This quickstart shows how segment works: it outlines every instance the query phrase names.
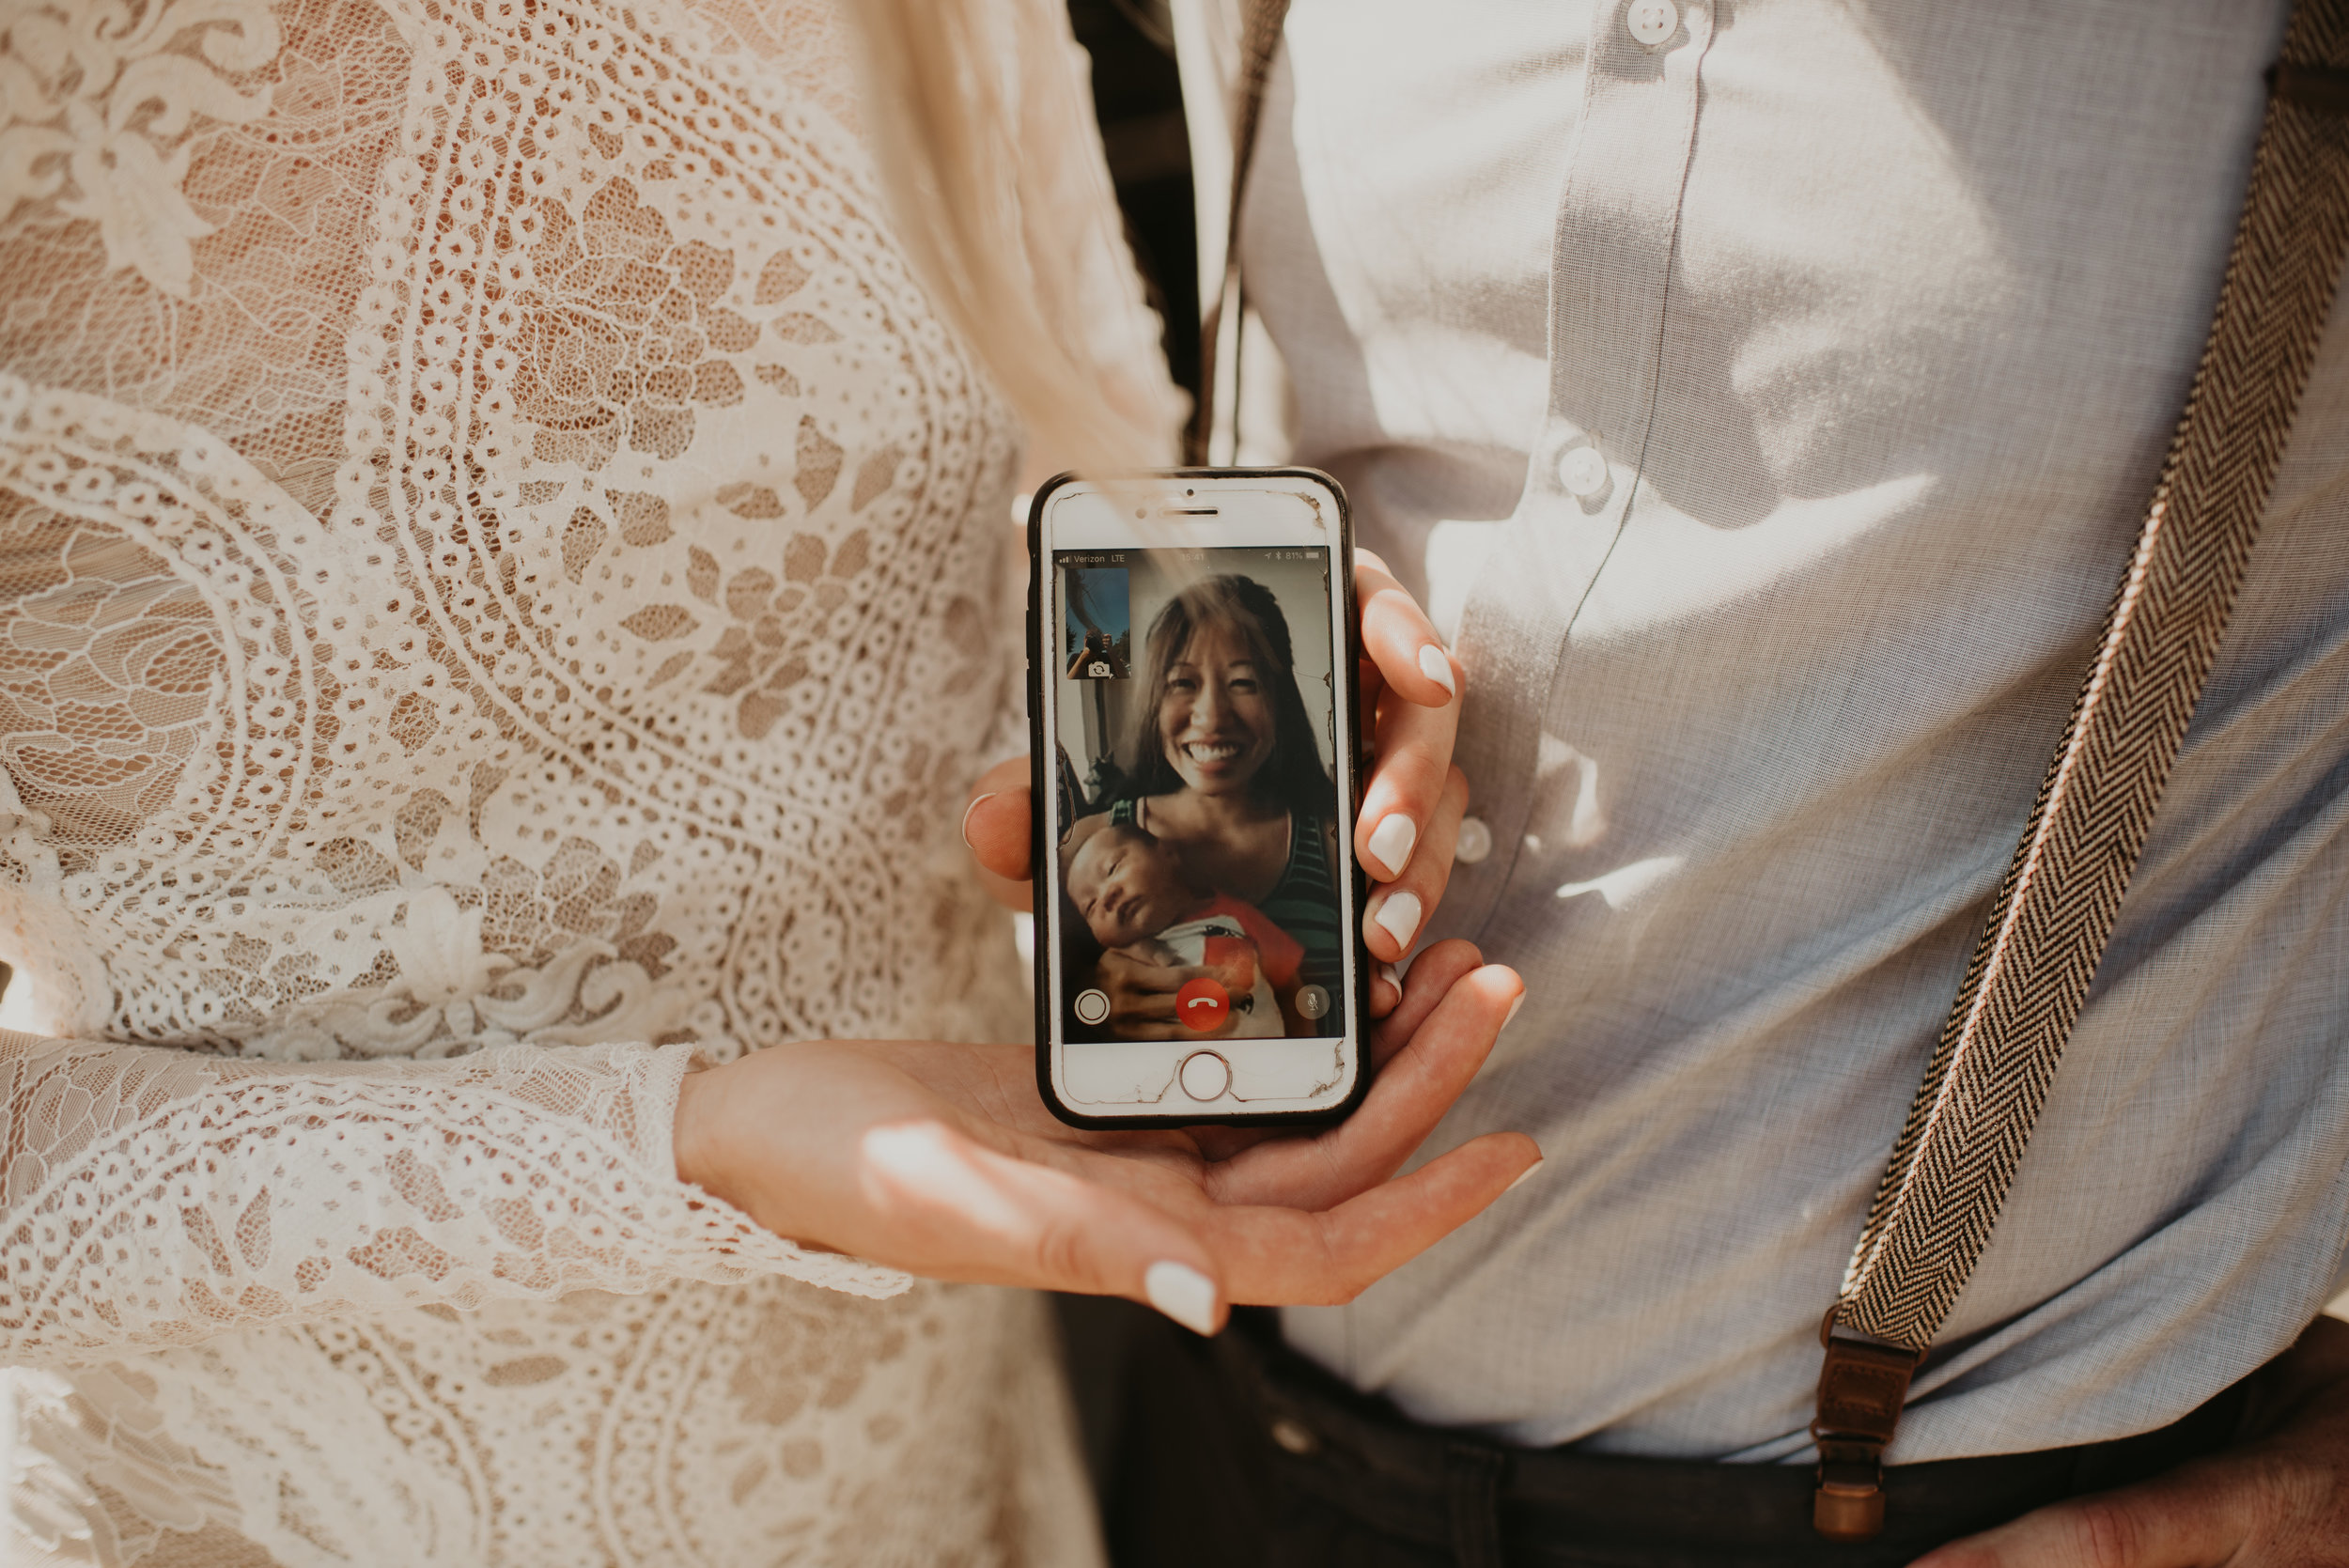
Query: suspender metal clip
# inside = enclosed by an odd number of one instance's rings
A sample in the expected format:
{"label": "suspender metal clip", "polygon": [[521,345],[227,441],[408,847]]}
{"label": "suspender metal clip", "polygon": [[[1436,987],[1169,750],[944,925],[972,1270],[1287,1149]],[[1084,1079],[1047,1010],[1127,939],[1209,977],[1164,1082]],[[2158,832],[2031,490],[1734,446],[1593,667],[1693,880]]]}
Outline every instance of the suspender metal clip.
{"label": "suspender metal clip", "polygon": [[1821,1456],[1813,1512],[1814,1529],[1825,1538],[1843,1542],[1866,1541],[1881,1532],[1885,1515],[1882,1456],[1892,1438],[1921,1355],[1901,1347],[1833,1335],[1836,1309],[1831,1306],[1821,1324],[1821,1338],[1826,1353],[1818,1388],[1816,1416],[1810,1428]]}

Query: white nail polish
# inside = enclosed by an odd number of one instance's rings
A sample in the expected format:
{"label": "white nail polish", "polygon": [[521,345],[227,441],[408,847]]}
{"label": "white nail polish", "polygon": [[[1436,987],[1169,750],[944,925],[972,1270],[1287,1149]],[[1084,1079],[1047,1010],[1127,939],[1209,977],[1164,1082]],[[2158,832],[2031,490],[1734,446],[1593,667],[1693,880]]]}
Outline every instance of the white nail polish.
{"label": "white nail polish", "polygon": [[961,834],[966,846],[975,849],[969,839],[968,825],[970,817],[979,805],[995,798],[995,793],[992,792],[977,796],[969,802],[961,825]]}
{"label": "white nail polish", "polygon": [[1513,1001],[1501,1027],[1501,1031],[1505,1031],[1524,1005],[1526,999],[1526,992],[1520,991],[1519,995]]}
{"label": "white nail polish", "polygon": [[1153,1264],[1144,1271],[1144,1290],[1150,1304],[1166,1316],[1201,1336],[1213,1334],[1216,1289],[1209,1278],[1184,1264],[1166,1259]]}
{"label": "white nail polish", "polygon": [[1403,983],[1399,968],[1393,963],[1378,961],[1376,970],[1377,976],[1394,987],[1400,993]]}
{"label": "white nail polish", "polygon": [[1401,874],[1408,862],[1416,840],[1416,825],[1407,814],[1396,812],[1386,816],[1369,837],[1366,847],[1385,869],[1389,879]]}
{"label": "white nail polish", "polygon": [[1543,1169],[1547,1159],[1537,1158],[1535,1162],[1519,1174],[1504,1190],[1504,1194],[1522,1186]]}
{"label": "white nail polish", "polygon": [[1448,696],[1455,696],[1457,690],[1450,660],[1442,648],[1435,644],[1423,644],[1418,656],[1418,662],[1423,674],[1443,687]]}
{"label": "white nail polish", "polygon": [[1422,920],[1423,905],[1416,895],[1407,892],[1399,892],[1389,895],[1374,917],[1375,922],[1395,939],[1400,946],[1408,950]]}

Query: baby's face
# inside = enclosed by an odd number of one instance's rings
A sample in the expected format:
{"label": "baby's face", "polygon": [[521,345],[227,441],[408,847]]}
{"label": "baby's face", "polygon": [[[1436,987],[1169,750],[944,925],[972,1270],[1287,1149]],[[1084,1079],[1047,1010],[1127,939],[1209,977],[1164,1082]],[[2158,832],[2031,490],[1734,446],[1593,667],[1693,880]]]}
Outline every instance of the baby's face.
{"label": "baby's face", "polygon": [[1141,941],[1184,918],[1196,900],[1174,854],[1159,842],[1128,830],[1105,827],[1085,842],[1073,859],[1067,876],[1068,893],[1098,943],[1112,950]]}

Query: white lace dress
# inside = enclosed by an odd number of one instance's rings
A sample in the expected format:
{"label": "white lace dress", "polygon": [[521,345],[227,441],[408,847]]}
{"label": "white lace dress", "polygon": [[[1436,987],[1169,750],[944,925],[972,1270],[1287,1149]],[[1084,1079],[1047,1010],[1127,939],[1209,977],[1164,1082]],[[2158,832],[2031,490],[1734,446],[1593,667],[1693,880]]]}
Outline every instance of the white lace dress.
{"label": "white lace dress", "polygon": [[8,0],[0,14],[0,954],[15,966],[0,1057],[0,1436],[15,1445],[1,1559],[84,1563],[1066,1564],[1096,1553],[1038,1302],[1017,1293],[932,1287],[780,1241],[675,1180],[668,1143],[677,1084],[692,1060],[823,1035],[996,1036],[1023,1027],[1016,957],[963,873],[954,804],[1008,691],[1002,536],[1016,453],[1010,422],[911,282],[883,222],[824,14],[747,0]]}

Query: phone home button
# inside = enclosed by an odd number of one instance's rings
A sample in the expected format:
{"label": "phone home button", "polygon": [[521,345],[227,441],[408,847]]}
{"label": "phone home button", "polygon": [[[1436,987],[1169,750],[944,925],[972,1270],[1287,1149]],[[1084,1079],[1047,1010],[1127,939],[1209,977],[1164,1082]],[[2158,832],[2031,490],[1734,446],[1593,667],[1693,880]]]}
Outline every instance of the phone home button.
{"label": "phone home button", "polygon": [[1228,1063],[1215,1052],[1203,1050],[1192,1054],[1183,1062],[1179,1070],[1179,1080],[1184,1093],[1193,1101],[1205,1103],[1220,1098],[1229,1087],[1231,1075]]}

